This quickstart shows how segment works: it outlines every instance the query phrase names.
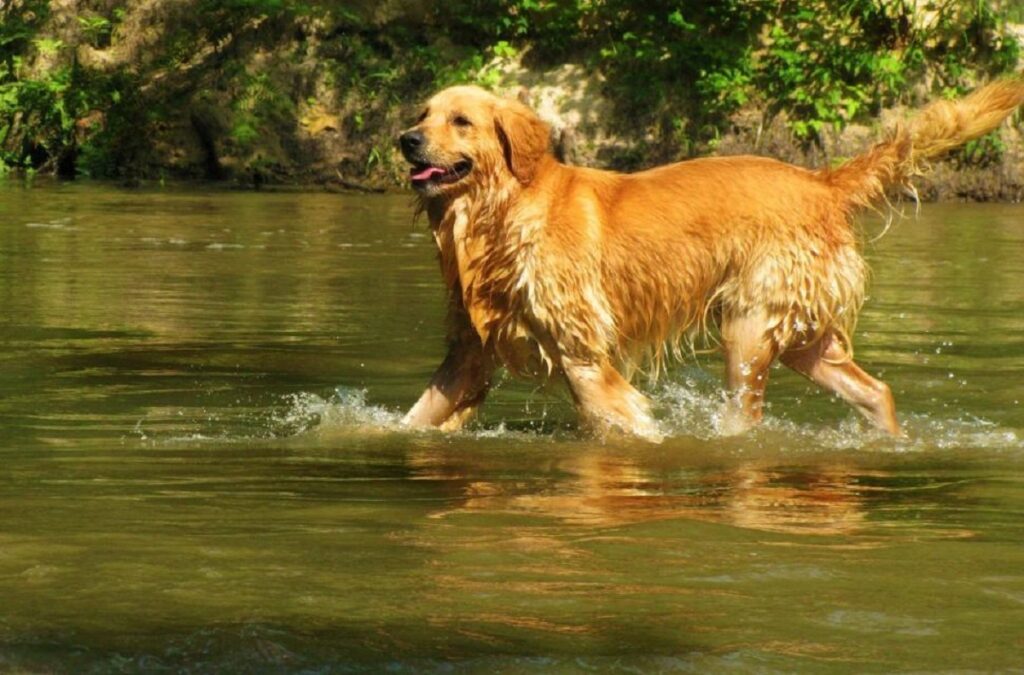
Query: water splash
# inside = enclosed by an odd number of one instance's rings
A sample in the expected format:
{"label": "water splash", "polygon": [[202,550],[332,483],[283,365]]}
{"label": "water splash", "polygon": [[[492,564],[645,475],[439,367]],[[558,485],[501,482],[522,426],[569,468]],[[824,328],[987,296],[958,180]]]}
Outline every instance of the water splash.
{"label": "water splash", "polygon": [[560,431],[553,431],[541,424],[534,426],[502,420],[491,423],[473,422],[462,430],[451,432],[411,428],[402,423],[404,412],[368,403],[368,389],[337,387],[329,399],[307,391],[286,396],[284,409],[275,413],[270,420],[270,435],[274,437],[295,437],[309,434],[320,436],[392,434],[410,436],[435,435],[482,441],[499,439],[529,442],[535,440],[565,440],[566,434]]}
{"label": "water splash", "polygon": [[401,423],[401,413],[367,403],[367,390],[342,387],[337,387],[332,398],[324,398],[316,394],[305,392],[290,395],[286,398],[288,405],[283,411],[274,416],[273,423],[276,435],[287,435],[334,430],[359,431],[396,431],[404,429]]}
{"label": "water splash", "polygon": [[990,450],[1003,450],[1017,452],[1024,450],[1024,441],[1018,431],[1000,426],[993,422],[967,413],[959,418],[938,418],[923,414],[912,414],[904,415],[904,424],[910,438],[909,446],[916,449],[927,449],[931,447],[946,449],[969,447]]}
{"label": "water splash", "polygon": [[[767,413],[763,425],[739,436],[731,437],[722,434],[724,393],[716,380],[705,373],[691,371],[680,381],[663,384],[652,394],[660,428],[669,444],[675,439],[701,440],[708,444],[753,451],[762,450],[795,452],[848,450],[899,453],[965,449],[1018,452],[1024,451],[1024,440],[1018,431],[973,415],[951,418],[921,413],[903,413],[901,417],[907,434],[907,439],[894,439],[875,429],[851,412],[837,422],[830,420],[796,421],[786,418],[785,411]],[[340,387],[329,398],[307,392],[288,395],[285,406],[271,417],[269,435],[277,438],[306,435],[365,435],[390,434],[413,435],[440,432],[412,430],[401,424],[402,412],[368,403],[368,390]],[[493,423],[475,424],[454,435],[463,439],[525,441],[579,439],[579,434],[540,427],[531,429],[499,420]]]}
{"label": "water splash", "polygon": [[[985,450],[1019,452],[1024,450],[1024,439],[1018,431],[974,415],[967,414],[952,418],[923,413],[903,412],[900,417],[907,435],[906,439],[893,439],[870,425],[852,412],[838,422],[825,421],[799,422],[786,418],[784,410],[775,415],[769,408],[762,425],[739,437],[745,447],[782,447],[833,450],[868,450],[899,453],[970,448]],[[685,436],[707,441],[722,440],[723,406],[727,398],[718,383],[705,376],[690,373],[682,381],[665,383],[652,396],[658,410],[659,423],[667,437]]]}

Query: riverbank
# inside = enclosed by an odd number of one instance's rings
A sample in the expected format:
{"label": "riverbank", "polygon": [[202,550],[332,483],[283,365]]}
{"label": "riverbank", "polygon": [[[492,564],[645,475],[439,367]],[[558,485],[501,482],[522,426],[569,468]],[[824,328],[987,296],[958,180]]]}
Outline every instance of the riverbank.
{"label": "riverbank", "polygon": [[[1021,28],[999,2],[931,11],[911,3],[856,2],[840,12],[824,1],[725,3],[606,2],[597,6],[506,0],[487,11],[470,2],[356,1],[340,10],[334,3],[281,0],[147,0],[133,4],[111,0],[15,0],[0,9],[0,172],[114,179],[130,184],[152,180],[213,180],[244,187],[297,186],[316,189],[378,191],[402,188],[407,170],[393,143],[424,98],[441,86],[469,81],[526,101],[552,125],[554,146],[566,162],[627,171],[697,156],[747,153],[771,156],[809,167],[830,166],[865,149],[907,111],[937,97],[959,95],[995,75],[1019,69]],[[1020,201],[1024,195],[1024,127],[1018,119],[948,158],[918,182],[922,199]]]}

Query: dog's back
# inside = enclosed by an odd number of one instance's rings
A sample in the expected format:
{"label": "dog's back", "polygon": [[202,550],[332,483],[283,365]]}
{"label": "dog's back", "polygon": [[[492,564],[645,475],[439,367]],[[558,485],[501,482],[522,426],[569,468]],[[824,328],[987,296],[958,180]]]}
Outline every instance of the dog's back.
{"label": "dog's back", "polygon": [[696,329],[703,329],[714,316],[747,314],[755,308],[768,314],[768,329],[780,349],[812,342],[828,331],[836,331],[848,339],[863,299],[867,273],[851,218],[860,207],[879,201],[888,185],[904,182],[924,161],[992,130],[1024,100],[1024,79],[1000,80],[959,101],[939,101],[923,109],[909,125],[894,130],[889,138],[835,170],[812,171],[767,158],[748,156],[696,159],[626,175],[549,165],[549,171],[559,173],[559,189],[545,189],[546,176],[538,176],[539,191],[552,194],[549,221],[555,220],[564,228],[600,228],[603,282],[618,335],[618,349],[627,357],[662,353],[659,348]]}
{"label": "dog's back", "polygon": [[865,273],[840,195],[815,173],[774,160],[757,157],[732,157],[693,160],[627,176],[606,227],[607,274],[618,279],[632,279],[614,304],[623,340],[628,344],[669,342],[723,314],[743,313],[754,307],[766,309],[772,317],[770,328],[779,344],[790,344],[798,332],[829,324],[847,327],[862,297]]}

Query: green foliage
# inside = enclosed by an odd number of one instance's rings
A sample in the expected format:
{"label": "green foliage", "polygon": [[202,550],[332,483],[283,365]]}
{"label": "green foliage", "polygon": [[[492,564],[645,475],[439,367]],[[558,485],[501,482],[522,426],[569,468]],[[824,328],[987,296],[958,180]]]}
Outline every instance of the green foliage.
{"label": "green foliage", "polygon": [[147,109],[146,103],[140,95],[136,76],[129,73],[116,72],[109,75],[91,75],[81,86],[94,94],[88,99],[88,110],[76,123],[76,135],[74,150],[75,172],[86,176],[134,179],[141,159],[149,152],[149,138],[147,133],[159,112]]}
{"label": "green foliage", "polygon": [[1018,23],[1024,22],[1024,0],[1005,0],[1001,3],[1005,16],[1006,20]]}
{"label": "green foliage", "polygon": [[[109,69],[83,67],[76,56],[82,46],[101,51],[124,39],[122,21],[136,6],[126,2],[86,3],[68,33],[48,27],[52,6],[44,0],[10,0],[0,6],[0,164],[4,166],[112,176],[131,174],[153,148],[149,134],[175,115],[189,119],[189,107],[227,99],[208,120],[206,145],[224,145],[239,155],[255,158],[264,139],[296,129],[299,103],[311,98],[311,81],[333,89],[344,136],[361,141],[356,171],[388,171],[390,138],[397,112],[439,87],[468,81],[492,88],[501,85],[508,61],[541,67],[572,61],[600,74],[623,127],[642,129],[665,159],[712,148],[736,111],[747,105],[784,117],[795,136],[809,143],[853,121],[873,118],[881,107],[909,101],[910,92],[927,81],[934,95],[959,95],[981,76],[1012,70],[1019,56],[1018,42],[1006,36],[1004,15],[1024,16],[1021,0],[709,0],[427,0],[389,4],[385,12],[375,0],[187,0],[179,11],[168,9],[158,34],[144,40],[144,59]],[[999,154],[998,143],[980,141],[962,153],[966,161]],[[287,77],[277,65],[252,59],[258,53],[287,56],[296,66]],[[622,162],[650,160],[641,148]]]}
{"label": "green foliage", "polygon": [[961,166],[971,166],[982,167],[991,166],[1001,159],[1007,147],[997,132],[993,132],[969,142],[953,153],[952,160]]}
{"label": "green foliage", "polygon": [[751,99],[756,74],[757,34],[766,20],[770,3],[759,0],[644,0],[640,2],[610,0],[585,21],[594,31],[590,39],[601,46],[591,64],[606,73],[610,97],[622,107],[623,117],[631,123],[641,122],[661,135],[664,140],[678,147],[693,147],[692,139],[706,140],[717,135],[719,120]]}
{"label": "green foliage", "polygon": [[610,98],[618,103],[624,125],[641,123],[677,147],[688,149],[715,140],[730,114],[753,101],[772,115],[784,113],[795,136],[812,141],[824,132],[876,114],[880,107],[907,100],[909,85],[932,75],[938,94],[962,93],[981,75],[1012,70],[1020,52],[1017,41],[1007,37],[1003,17],[987,2],[892,0],[450,0],[425,3],[424,20],[418,27],[399,21],[381,26],[351,10],[346,16],[348,30],[358,36],[345,62],[348,74],[363,84],[371,82],[374,96],[420,89],[426,91],[455,82],[475,82],[491,87],[499,81],[494,58],[518,55],[541,64],[575,60],[603,73]]}
{"label": "green foliage", "polygon": [[[292,21],[308,10],[308,4],[286,0],[197,0],[193,9],[170,24],[171,30],[152,46],[148,71],[122,67],[110,70],[82,68],[75,52],[77,47],[45,32],[51,9],[48,1],[14,0],[0,10],[0,165],[29,171],[40,169],[72,176],[75,172],[93,176],[134,177],[150,149],[148,132],[160,121],[167,107],[188,102],[188,96],[169,103],[141,92],[145,79],[154,72],[167,73],[186,69],[199,52],[218,48],[244,29],[269,23]],[[248,147],[274,124],[294,116],[294,104],[265,73],[250,74],[236,62],[231,62],[224,75],[225,85],[235,90],[228,137],[239,146]],[[107,7],[108,15],[87,12],[75,17],[81,42],[99,50],[110,46],[114,29],[126,16],[126,6]]]}
{"label": "green foliage", "polygon": [[[43,78],[23,78],[9,74],[0,86],[0,141],[2,149],[1,161],[10,166],[36,166],[43,160],[59,161],[62,151],[73,137],[76,115],[82,104],[84,93],[73,85],[77,73],[73,68],[63,67],[51,70]],[[13,63],[16,72],[22,64],[16,59]]]}
{"label": "green foliage", "polygon": [[1015,41],[1002,39],[999,17],[984,3],[917,3],[910,0],[848,0],[841,5],[842,12],[834,11],[836,3],[825,0],[785,1],[771,23],[764,55],[759,59],[757,84],[773,110],[790,113],[792,130],[800,137],[815,135],[827,128],[837,129],[866,112],[873,116],[879,107],[898,101],[910,83],[919,79],[930,65],[944,92],[963,90],[971,68],[980,65],[991,71],[1010,70],[1017,61],[1018,47]]}
{"label": "green foliage", "polygon": [[265,73],[251,73],[243,71],[236,80],[238,90],[234,97],[232,126],[230,130],[230,136],[235,142],[244,147],[250,146],[264,133],[270,132],[273,125],[287,122],[294,117],[294,106],[291,100],[281,92],[280,87]]}
{"label": "green foliage", "polygon": [[105,47],[109,45],[111,32],[114,24],[106,17],[94,15],[78,17],[78,21],[81,27],[83,35],[90,44],[95,47]]}
{"label": "green foliage", "polygon": [[[674,138],[683,139],[677,124],[680,111],[688,117],[688,133],[704,141],[715,136],[727,115],[753,100],[773,114],[786,113],[795,135],[806,139],[870,115],[904,97],[911,82],[919,81],[932,66],[940,91],[962,91],[979,72],[1001,72],[1014,68],[1020,50],[1016,41],[1005,37],[1004,22],[988,2],[889,0],[614,0],[553,3],[515,0],[499,4],[515,21],[494,37],[528,42],[541,57],[552,61],[573,53],[606,75],[611,97],[622,104],[625,119],[668,129]],[[478,30],[499,24],[486,15]]]}
{"label": "green foliage", "polygon": [[72,87],[75,71],[68,67],[55,67],[41,76],[34,77],[27,72],[26,55],[34,52],[46,57],[57,55],[65,46],[60,40],[37,35],[49,14],[49,3],[40,1],[32,2],[19,2],[0,8],[0,163],[5,169],[30,166],[41,158],[53,157],[73,132],[76,109],[82,94]]}

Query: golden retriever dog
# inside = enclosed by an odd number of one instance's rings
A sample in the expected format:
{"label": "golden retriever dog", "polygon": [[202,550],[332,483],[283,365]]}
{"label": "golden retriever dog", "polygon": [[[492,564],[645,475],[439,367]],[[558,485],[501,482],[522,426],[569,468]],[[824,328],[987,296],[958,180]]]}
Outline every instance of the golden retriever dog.
{"label": "golden retriever dog", "polygon": [[563,165],[550,152],[548,126],[527,106],[467,85],[445,89],[428,100],[415,125],[400,136],[400,147],[411,168],[410,179],[437,243],[443,277],[449,293],[447,355],[404,422],[411,426],[459,429],[483,402],[498,366],[524,376],[557,378],[567,384],[583,426],[599,433],[617,430],[656,440],[660,437],[648,400],[629,381],[640,365],[657,370],[666,356],[677,353],[681,340],[716,327],[724,354],[728,396],[720,425],[723,433],[738,433],[760,422],[769,368],[776,359],[845,400],[877,427],[901,435],[890,388],[861,369],[851,358],[851,332],[864,296],[867,271],[852,218],[859,209],[883,200],[887,186],[906,183],[922,162],[994,129],[1024,101],[1024,76],[991,83],[959,101],[935,101],[868,151],[833,169],[810,170],[763,157],[741,156],[694,159],[630,174]]}

